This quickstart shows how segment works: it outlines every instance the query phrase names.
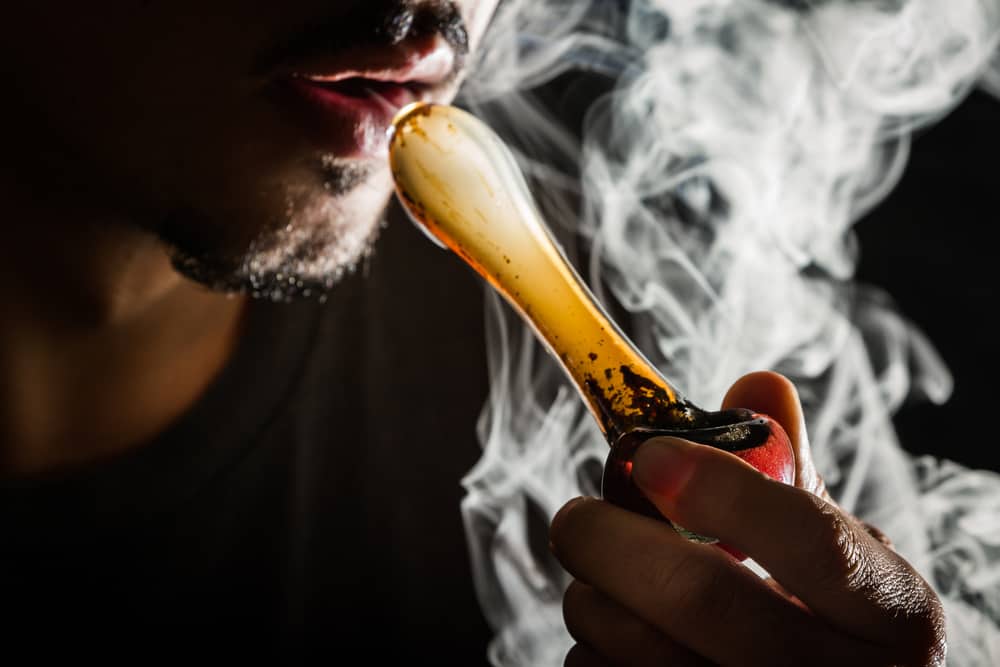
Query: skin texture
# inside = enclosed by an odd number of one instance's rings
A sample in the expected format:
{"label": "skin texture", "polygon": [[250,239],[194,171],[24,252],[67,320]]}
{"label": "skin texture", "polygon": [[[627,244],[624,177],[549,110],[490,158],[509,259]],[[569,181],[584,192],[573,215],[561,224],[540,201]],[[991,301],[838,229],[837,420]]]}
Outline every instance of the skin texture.
{"label": "skin texture", "polygon": [[767,665],[940,665],[946,648],[942,608],[930,586],[877,534],[831,501],[811,461],[798,397],[792,384],[775,373],[755,373],[738,380],[726,397],[722,408],[742,406],[773,415],[788,431],[796,456],[796,487],[774,482],[731,454],[678,439],[652,439],[641,446],[634,459],[635,481],[663,514],[699,533],[714,535],[758,561],[774,578],[761,579],[718,548],[686,541],[666,526],[592,498],[576,498],[561,509],[552,522],[550,537],[555,555],[575,579],[565,594],[564,613],[567,626],[578,643],[567,656],[566,665],[689,665],[712,664]]}
{"label": "skin texture", "polygon": [[[280,70],[275,55],[322,49],[337,53],[344,45],[409,39],[402,26],[431,26],[450,9],[460,14],[469,49],[474,49],[497,0],[464,0],[454,3],[393,0],[289,0],[279,3],[108,0],[96,8],[80,2],[15,3],[0,24],[0,66],[6,93],[0,112],[5,151],[0,170],[0,193],[6,206],[0,262],[0,477],[30,478],[101,461],[150,441],[194,404],[231,356],[249,296],[282,298],[330,288],[370,247],[391,189],[383,160],[352,154],[349,139],[365,128],[341,126],[340,139],[318,145],[300,123],[271,103],[271,85]],[[769,482],[734,458],[676,443],[646,443],[636,460],[636,471],[663,512],[695,531],[718,536],[762,562],[781,583],[758,581],[716,548],[688,544],[666,527],[589,498],[569,504],[553,521],[552,541],[561,561],[579,580],[566,594],[566,623],[581,643],[566,660],[571,664],[735,663],[746,664],[935,664],[944,653],[938,601],[908,565],[829,501],[811,464],[794,389],[767,374],[737,382],[726,402],[777,417],[796,444],[798,489]],[[669,449],[678,450],[691,462],[685,487],[666,488],[655,464]],[[454,77],[431,92],[429,99],[447,102],[461,81]]]}
{"label": "skin texture", "polygon": [[[248,297],[316,297],[365,256],[376,236],[392,188],[384,157],[354,152],[352,139],[373,129],[332,120],[323,139],[273,97],[276,83],[301,61],[353,65],[350,48],[384,51],[394,44],[415,47],[431,39],[474,50],[497,0],[346,0],[333,3],[305,0],[257,5],[231,1],[110,2],[96,8],[76,2],[20,3],[7,9],[0,30],[0,68],[7,90],[0,114],[5,150],[0,172],[0,195],[6,207],[0,260],[0,476],[44,475],[107,458],[148,441],[185,413],[218,374],[234,349]],[[447,102],[457,93],[461,72],[457,72],[425,93],[428,100]]]}

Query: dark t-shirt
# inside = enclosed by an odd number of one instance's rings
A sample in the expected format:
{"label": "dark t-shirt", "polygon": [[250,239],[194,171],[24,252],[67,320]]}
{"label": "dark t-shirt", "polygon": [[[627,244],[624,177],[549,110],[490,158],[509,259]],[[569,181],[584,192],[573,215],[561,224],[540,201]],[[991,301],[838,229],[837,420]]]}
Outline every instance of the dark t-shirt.
{"label": "dark t-shirt", "polygon": [[326,303],[252,303],[234,359],[191,411],[156,440],[121,457],[57,478],[0,484],[0,605],[7,617],[4,643],[85,655],[131,654],[141,661],[163,655],[307,655],[337,664],[483,664],[490,632],[476,602],[460,512],[461,477],[479,457],[474,425],[487,392],[480,284],[458,261],[432,246],[395,213],[368,265],[336,287]]}

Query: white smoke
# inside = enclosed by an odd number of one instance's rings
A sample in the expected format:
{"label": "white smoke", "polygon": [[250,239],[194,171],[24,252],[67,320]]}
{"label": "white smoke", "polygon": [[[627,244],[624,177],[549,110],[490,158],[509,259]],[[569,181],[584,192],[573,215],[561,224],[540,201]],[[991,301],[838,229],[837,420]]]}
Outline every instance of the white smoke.
{"label": "white smoke", "polygon": [[[640,347],[687,396],[703,407],[716,408],[732,380],[751,370],[774,369],[794,379],[803,398],[816,463],[842,506],[880,526],[941,594],[948,612],[951,665],[994,665],[1000,662],[1000,476],[929,459],[911,460],[897,443],[890,416],[914,392],[939,403],[951,394],[951,377],[927,340],[880,293],[853,283],[857,250],[851,226],[891,191],[907,162],[912,131],[945,116],[977,84],[1000,96],[1000,57],[995,57],[1000,21],[998,0],[587,0],[507,0],[499,10],[465,92],[464,102],[504,132],[521,154],[551,223],[590,258],[582,269],[596,294],[629,315],[627,327]],[[489,653],[493,665],[560,665],[571,641],[563,629],[560,600],[568,579],[545,548],[547,521],[570,496],[593,493],[608,449],[578,397],[521,323],[494,297],[487,312],[492,393],[479,425],[484,456],[464,481],[468,494],[463,505],[480,600],[497,633]],[[586,70],[608,89],[588,109],[581,131],[552,117],[530,90],[572,70]]]}

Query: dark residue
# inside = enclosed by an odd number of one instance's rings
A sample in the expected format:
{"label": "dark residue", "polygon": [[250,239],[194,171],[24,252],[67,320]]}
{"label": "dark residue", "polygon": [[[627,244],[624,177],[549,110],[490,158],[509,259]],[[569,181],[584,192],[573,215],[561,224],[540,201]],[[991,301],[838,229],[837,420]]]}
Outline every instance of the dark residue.
{"label": "dark residue", "polygon": [[[757,446],[765,442],[771,429],[765,419],[756,419],[749,410],[729,410],[712,412],[701,410],[685,399],[673,400],[667,390],[655,382],[635,372],[630,366],[623,365],[617,369],[623,380],[621,386],[603,386],[594,375],[585,374],[585,390],[598,408],[600,424],[610,442],[615,443],[629,433],[644,433],[644,439],[656,435],[674,435],[731,451],[737,451]],[[606,368],[602,373],[609,383],[614,377],[614,369]]]}

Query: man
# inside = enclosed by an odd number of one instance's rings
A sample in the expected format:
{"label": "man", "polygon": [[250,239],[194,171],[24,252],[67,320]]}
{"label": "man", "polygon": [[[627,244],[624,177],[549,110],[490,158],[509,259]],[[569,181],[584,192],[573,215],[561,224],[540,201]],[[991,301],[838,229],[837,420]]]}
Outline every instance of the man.
{"label": "man", "polygon": [[[105,655],[138,648],[151,657],[175,651],[260,656],[281,650],[384,664],[403,660],[464,665],[481,661],[489,631],[476,609],[457,515],[458,477],[473,463],[472,422],[484,392],[475,285],[394,220],[361,277],[350,271],[368,256],[391,190],[380,141],[394,110],[416,98],[448,102],[458,89],[464,56],[484,35],[495,1],[287,3],[250,9],[236,3],[115,3],[98,14],[79,5],[19,7],[7,13],[2,59],[9,100],[2,110],[8,150],[3,186],[9,214],[2,266],[2,455],[3,589],[9,644]],[[735,384],[727,402],[768,411],[782,421],[795,440],[799,490],[768,483],[730,457],[671,441],[649,443],[637,454],[635,477],[659,508],[693,530],[719,536],[763,562],[780,583],[759,581],[716,548],[686,543],[666,527],[590,499],[569,504],[552,523],[553,550],[579,581],[566,594],[567,623],[580,644],[566,659],[571,664],[688,662],[934,664],[943,658],[943,623],[937,598],[904,560],[827,500],[811,466],[795,390],[779,377],[760,373]],[[716,488],[729,494],[722,516],[684,488]]]}

